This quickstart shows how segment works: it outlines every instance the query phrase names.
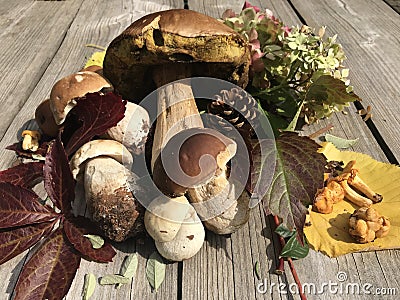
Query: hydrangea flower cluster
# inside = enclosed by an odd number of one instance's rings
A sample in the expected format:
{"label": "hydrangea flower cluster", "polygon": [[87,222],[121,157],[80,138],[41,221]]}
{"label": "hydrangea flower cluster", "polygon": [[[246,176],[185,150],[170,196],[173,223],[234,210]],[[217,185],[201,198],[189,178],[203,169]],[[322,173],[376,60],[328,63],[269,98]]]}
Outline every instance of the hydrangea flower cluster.
{"label": "hydrangea flower cluster", "polygon": [[251,48],[251,59],[249,92],[257,99],[275,128],[286,129],[294,129],[299,117],[309,124],[320,119],[331,116],[332,113],[341,111],[352,102],[360,99],[353,92],[348,80],[349,70],[344,68],[342,63],[346,58],[341,45],[336,42],[336,36],[325,38],[325,26],[316,31],[306,25],[289,27],[282,22],[269,10],[262,11],[257,7],[246,2],[242,10],[238,15],[231,10],[226,10],[222,17],[224,23],[238,32],[248,41]]}

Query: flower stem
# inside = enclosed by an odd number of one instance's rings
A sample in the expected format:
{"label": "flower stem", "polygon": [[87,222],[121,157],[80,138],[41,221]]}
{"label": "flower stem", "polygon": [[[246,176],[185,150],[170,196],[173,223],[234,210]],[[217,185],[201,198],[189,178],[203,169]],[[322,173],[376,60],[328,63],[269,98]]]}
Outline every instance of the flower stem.
{"label": "flower stem", "polygon": [[[300,297],[303,300],[308,300],[303,292],[302,286],[294,265],[292,260],[289,256],[287,259],[289,266],[290,269],[294,279],[297,285]],[[284,260],[281,256],[279,259],[279,265],[276,271],[275,272],[276,274],[281,275],[284,273]],[[284,247],[286,243],[283,237],[279,235],[279,240],[282,248]],[[274,216],[274,222],[277,228],[280,224],[280,222],[278,216]]]}

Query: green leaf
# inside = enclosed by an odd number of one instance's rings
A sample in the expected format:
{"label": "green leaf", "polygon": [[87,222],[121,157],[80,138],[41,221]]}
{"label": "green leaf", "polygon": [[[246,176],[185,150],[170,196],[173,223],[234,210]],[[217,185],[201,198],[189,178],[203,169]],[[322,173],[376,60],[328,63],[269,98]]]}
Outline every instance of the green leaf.
{"label": "green leaf", "polygon": [[133,253],[128,256],[126,256],[121,267],[121,271],[120,274],[128,278],[133,278],[136,273],[136,272],[138,265],[138,258],[136,253]]}
{"label": "green leaf", "polygon": [[[326,161],[324,155],[317,152],[320,146],[308,137],[300,136],[292,132],[286,132],[276,139],[276,162],[272,182],[267,191],[263,199],[264,210],[269,213],[282,218],[282,224],[290,230],[296,229],[299,235],[302,236],[308,205],[312,204],[315,194],[318,189],[323,187],[323,180],[324,168]],[[267,157],[263,160],[272,159],[272,157]]]}
{"label": "green leaf", "polygon": [[100,236],[88,234],[83,236],[87,238],[88,238],[91,243],[93,248],[96,249],[97,249],[101,248],[104,244],[104,239]]}
{"label": "green leaf", "polygon": [[259,261],[256,261],[255,266],[254,268],[255,272],[256,275],[258,280],[262,279],[261,278],[260,265]]}
{"label": "green leaf", "polygon": [[289,257],[293,259],[299,259],[303,258],[307,256],[309,252],[309,247],[308,243],[306,239],[304,241],[304,246],[301,245],[297,237],[297,235],[293,234],[290,238],[285,245],[281,252],[280,256],[283,257]]}
{"label": "green leaf", "polygon": [[146,269],[146,276],[152,288],[157,292],[158,289],[164,280],[165,278],[165,272],[166,266],[161,256],[155,250],[150,256],[147,262]]}
{"label": "green leaf", "polygon": [[89,274],[85,274],[84,279],[84,284],[82,294],[82,299],[84,300],[88,300],[93,294],[95,290],[96,284],[96,278],[94,274],[90,273]]}
{"label": "green leaf", "polygon": [[303,104],[301,104],[298,109],[294,117],[290,123],[285,130],[286,131],[294,131],[296,128],[296,124],[297,126],[298,119],[302,110]]}
{"label": "green leaf", "polygon": [[354,145],[358,142],[359,139],[358,138],[354,139],[346,139],[335,136],[330,134],[326,134],[325,136],[325,140],[328,142],[330,142],[335,145],[336,148],[345,149],[350,147]]}
{"label": "green leaf", "polygon": [[99,280],[100,285],[107,285],[122,284],[126,284],[130,282],[131,280],[131,279],[118,274],[108,274],[110,275],[106,275],[100,278],[100,282]]}
{"label": "green leaf", "polygon": [[346,89],[347,87],[345,83],[341,80],[333,77],[329,75],[322,75],[313,82],[309,87],[305,97],[306,101],[311,102],[322,102],[326,104],[342,104],[344,105],[350,102],[353,102],[357,100],[361,100],[356,94],[352,93],[348,93]]}
{"label": "green leaf", "polygon": [[282,237],[285,238],[289,238],[295,235],[296,231],[290,230],[287,228],[282,224],[281,224],[275,229],[275,233],[276,233]]}

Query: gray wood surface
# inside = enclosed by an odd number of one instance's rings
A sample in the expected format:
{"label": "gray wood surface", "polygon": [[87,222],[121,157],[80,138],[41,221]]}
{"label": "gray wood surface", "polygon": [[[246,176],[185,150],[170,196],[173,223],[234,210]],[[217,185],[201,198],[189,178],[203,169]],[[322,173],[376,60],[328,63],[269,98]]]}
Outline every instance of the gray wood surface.
{"label": "gray wood surface", "polygon": [[[36,106],[49,95],[52,85],[60,78],[80,69],[95,49],[85,47],[86,43],[105,46],[133,21],[148,13],[170,8],[183,8],[183,0],[131,1],[116,0],[22,1],[2,1],[0,3],[0,66],[2,77],[0,84],[0,106],[8,108],[0,110],[0,150],[18,139],[17,133],[33,115]],[[157,293],[153,293],[145,277],[145,264],[148,257],[155,249],[153,242],[148,239],[130,241],[117,245],[118,253],[113,263],[103,264],[83,261],[66,299],[80,299],[85,273],[93,273],[98,276],[118,272],[123,259],[128,253],[137,252],[139,256],[139,265],[137,274],[131,285],[125,285],[118,290],[112,287],[97,286],[93,299],[299,299],[298,295],[278,292],[278,284],[292,285],[294,281],[289,269],[281,277],[275,274],[279,245],[272,233],[273,227],[271,220],[265,217],[261,207],[255,207],[252,212],[249,223],[230,237],[218,236],[207,232],[207,239],[199,254],[186,262],[168,264],[166,279]],[[328,34],[337,33],[348,57],[346,64],[351,70],[351,79],[356,92],[364,99],[364,106],[373,105],[373,121],[397,158],[400,159],[400,142],[398,130],[400,67],[398,59],[400,24],[399,15],[383,1],[345,0],[341,1],[315,0],[306,1],[254,0],[253,4],[270,9],[287,24],[294,25],[304,20],[312,27],[327,25]],[[336,282],[338,272],[346,272],[349,282],[361,284],[370,283],[375,287],[388,287],[400,289],[397,271],[400,261],[399,250],[351,254],[332,259],[312,250],[306,259],[294,262],[301,282],[314,284],[318,287],[329,281]],[[384,153],[361,117],[356,114],[356,109],[353,105],[346,110],[348,115],[338,114],[330,119],[305,128],[302,134],[309,134],[331,123],[335,126],[331,133],[343,137],[360,139],[353,150],[369,154],[377,160],[388,161]],[[9,299],[27,254],[23,253],[0,267],[0,299]],[[243,1],[189,0],[189,8],[216,17],[220,17],[227,7],[239,12]],[[398,299],[398,296],[347,295],[327,293],[307,295],[309,299]],[[9,167],[15,159],[14,152],[1,150],[0,155],[0,170]],[[276,285],[271,293],[257,293],[256,286],[265,281],[268,286]],[[262,278],[258,279],[254,271],[255,262],[260,262]]]}

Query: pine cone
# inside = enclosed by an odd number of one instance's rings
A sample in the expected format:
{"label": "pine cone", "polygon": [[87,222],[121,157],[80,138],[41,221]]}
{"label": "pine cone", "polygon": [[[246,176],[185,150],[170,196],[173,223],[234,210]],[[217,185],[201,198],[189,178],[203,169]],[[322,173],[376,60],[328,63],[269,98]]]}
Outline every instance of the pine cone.
{"label": "pine cone", "polygon": [[222,90],[219,94],[214,96],[215,100],[208,105],[208,111],[209,113],[217,116],[217,118],[213,117],[208,117],[206,121],[207,126],[224,131],[224,133],[228,133],[234,129],[226,123],[228,122],[239,131],[241,135],[247,138],[254,134],[254,128],[252,127],[257,125],[256,119],[259,117],[258,103],[252,96],[241,89],[235,88],[228,90]]}

